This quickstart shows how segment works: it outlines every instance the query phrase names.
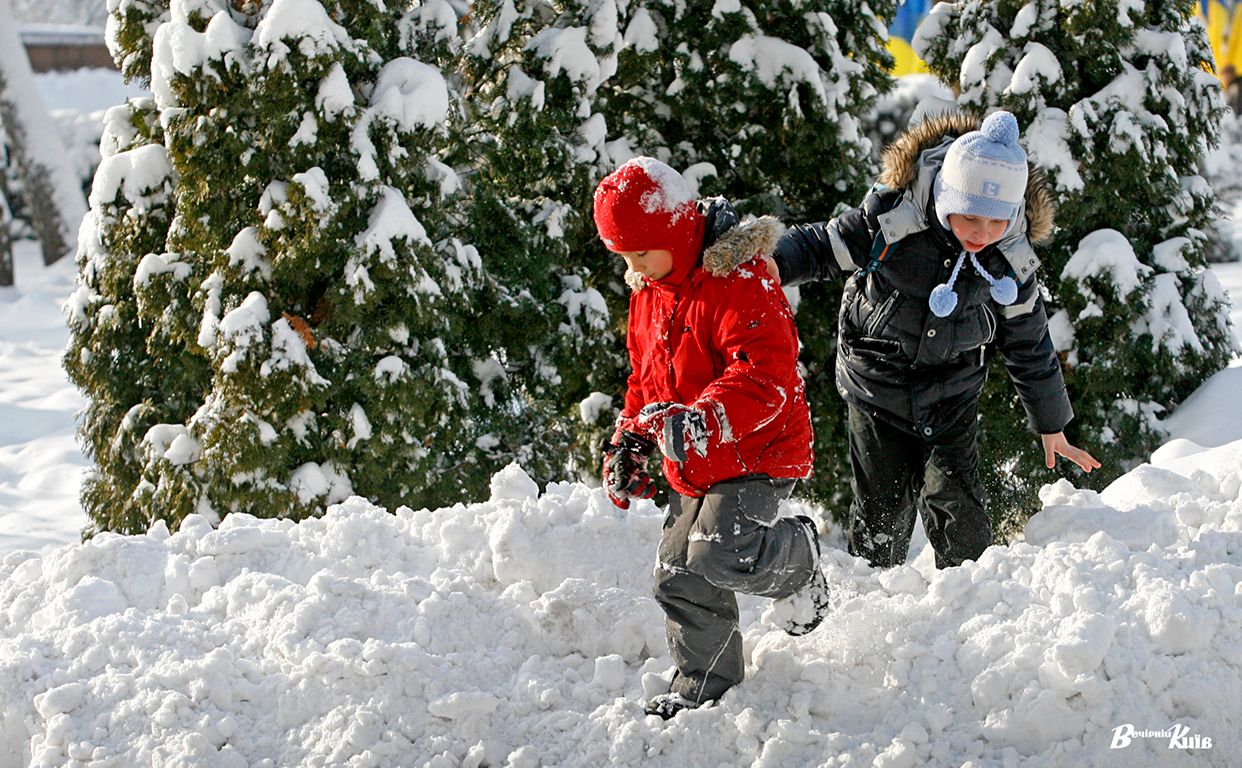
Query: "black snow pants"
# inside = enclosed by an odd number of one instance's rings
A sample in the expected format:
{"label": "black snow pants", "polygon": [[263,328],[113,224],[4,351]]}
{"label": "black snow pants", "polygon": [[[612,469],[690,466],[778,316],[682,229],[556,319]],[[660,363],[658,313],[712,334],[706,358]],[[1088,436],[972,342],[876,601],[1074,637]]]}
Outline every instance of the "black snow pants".
{"label": "black snow pants", "polygon": [[701,498],[671,495],[656,565],[654,595],[666,614],[667,641],[677,669],[671,690],[696,703],[713,700],[744,678],[744,667],[736,592],[778,598],[788,596],[811,581],[815,566],[815,552],[805,526],[792,518],[777,519],[779,502],[788,497],[797,481],[752,475],[717,483]]}
{"label": "black snow pants", "polygon": [[885,568],[905,563],[917,507],[939,568],[956,566],[967,560],[976,560],[991,542],[991,528],[984,491],[978,476],[977,407],[966,408],[958,421],[934,437],[924,440],[910,424],[903,428],[870,409],[850,403],[848,421],[853,493],[849,534],[849,553],[866,558],[874,567]]}

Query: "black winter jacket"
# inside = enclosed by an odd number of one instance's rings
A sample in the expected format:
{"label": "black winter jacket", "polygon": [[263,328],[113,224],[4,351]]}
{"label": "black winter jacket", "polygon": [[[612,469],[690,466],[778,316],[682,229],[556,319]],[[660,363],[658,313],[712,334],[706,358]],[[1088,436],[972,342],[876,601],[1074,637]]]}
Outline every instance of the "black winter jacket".
{"label": "black winter jacket", "polygon": [[992,301],[987,283],[966,260],[954,286],[959,298],[955,311],[943,319],[933,315],[927,304],[932,288],[946,281],[962,249],[953,235],[939,224],[930,191],[952,139],[979,126],[977,122],[960,114],[932,119],[910,130],[886,150],[882,177],[861,205],[825,223],[793,227],[782,237],[773,256],[785,286],[848,275],[840,312],[836,377],[838,389],[846,401],[876,410],[894,422],[929,439],[973,410],[986,379],[987,349],[999,351],[1026,411],[1031,428],[1043,435],[1062,431],[1073,415],[1052,340],[1035,271],[1039,263],[1031,243],[1051,234],[1054,209],[1042,174],[1032,170],[1025,203],[1009,233],[978,254],[979,263],[996,278],[1010,274],[1019,286],[1017,301],[1007,307]]}

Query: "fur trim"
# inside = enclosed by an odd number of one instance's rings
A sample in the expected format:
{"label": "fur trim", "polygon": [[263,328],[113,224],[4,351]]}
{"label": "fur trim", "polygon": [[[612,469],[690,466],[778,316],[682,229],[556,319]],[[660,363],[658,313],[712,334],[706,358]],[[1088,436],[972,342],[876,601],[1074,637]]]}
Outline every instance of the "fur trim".
{"label": "fur trim", "polygon": [[[932,116],[911,127],[885,148],[882,154],[882,171],[878,179],[880,183],[894,189],[906,189],[913,185],[920,170],[918,159],[923,151],[941,144],[946,137],[956,137],[978,129],[982,122],[982,117],[974,113],[950,112]],[[1050,238],[1055,224],[1056,206],[1044,172],[1028,163],[1030,168],[1025,197],[1029,239],[1035,244],[1042,244]]]}
{"label": "fur trim", "polygon": [[754,220],[742,223],[728,231],[704,251],[703,266],[708,273],[718,277],[729,274],[738,266],[758,256],[769,256],[775,251],[777,243],[786,229],[779,220],[771,216],[764,216]]}

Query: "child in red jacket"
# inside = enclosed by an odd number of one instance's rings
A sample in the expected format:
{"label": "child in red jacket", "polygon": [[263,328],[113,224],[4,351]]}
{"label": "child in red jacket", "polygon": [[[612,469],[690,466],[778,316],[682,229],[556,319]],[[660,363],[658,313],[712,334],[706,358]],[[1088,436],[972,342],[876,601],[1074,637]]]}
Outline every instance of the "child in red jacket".
{"label": "child in red jacket", "polygon": [[[649,701],[646,711],[666,718],[716,698],[743,679],[744,668],[735,592],[778,598],[773,615],[790,634],[804,634],[820,623],[827,606],[827,585],[818,563],[819,549],[815,524],[807,517],[778,518],[778,504],[812,468],[812,433],[803,380],[797,370],[798,339],[792,312],[777,282],[768,275],[760,259],[772,253],[782,228],[770,217],[741,225],[733,208],[721,198],[696,202],[681,176],[666,164],[642,156],[624,164],[601,182],[594,195],[594,218],[603,243],[626,261],[631,289],[627,343],[632,369],[616,434],[605,450],[604,485],[615,504],[628,508],[628,497],[650,497],[655,492],[645,464],[658,445],[664,456],[663,472],[673,490],[659,551],[654,594],[666,613],[668,641],[677,669],[670,691]],[[713,263],[735,264],[744,263],[720,276],[710,273]]]}

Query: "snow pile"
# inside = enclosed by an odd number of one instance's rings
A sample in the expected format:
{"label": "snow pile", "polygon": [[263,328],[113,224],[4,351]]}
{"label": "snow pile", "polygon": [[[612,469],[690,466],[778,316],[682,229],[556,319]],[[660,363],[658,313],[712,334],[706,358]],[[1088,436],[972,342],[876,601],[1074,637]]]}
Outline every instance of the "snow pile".
{"label": "snow pile", "polygon": [[[138,537],[103,536],[44,555],[14,551],[0,562],[0,764],[59,767],[72,761],[215,766],[348,765],[723,765],[1067,765],[1122,759],[1128,765],[1225,765],[1242,747],[1238,723],[1242,676],[1242,440],[1208,451],[1180,440],[1099,495],[1061,483],[1044,489],[1045,512],[1032,521],[1027,542],[989,550],[979,563],[935,573],[916,563],[878,574],[837,550],[826,565],[839,602],[825,626],[806,638],[791,639],[757,620],[766,600],[742,600],[742,627],[750,677],[713,708],[684,714],[668,724],[640,713],[641,698],[662,689],[668,669],[661,613],[649,595],[650,570],[663,519],[648,501],[622,514],[598,490],[567,482],[540,489],[515,465],[495,476],[489,501],[436,510],[385,512],[356,497],[303,524],[232,515],[215,530],[195,516],[172,536],[162,526]],[[1132,742],[1114,755],[1109,745],[1128,734]],[[1180,738],[1142,736],[1174,729]]]}

